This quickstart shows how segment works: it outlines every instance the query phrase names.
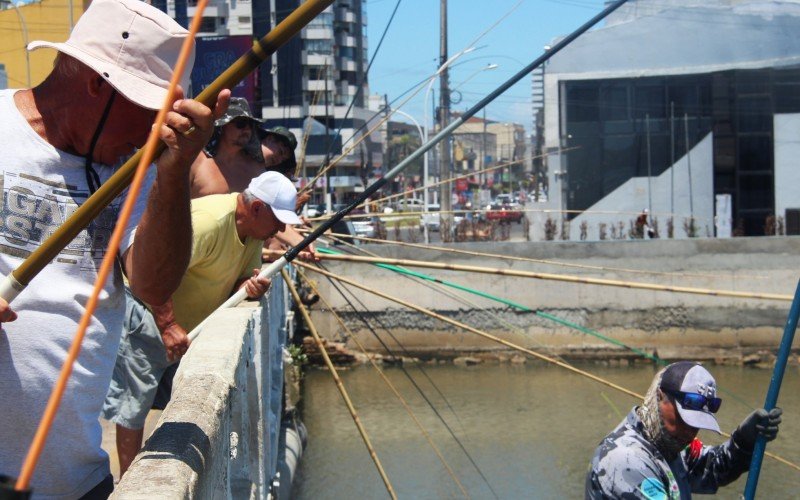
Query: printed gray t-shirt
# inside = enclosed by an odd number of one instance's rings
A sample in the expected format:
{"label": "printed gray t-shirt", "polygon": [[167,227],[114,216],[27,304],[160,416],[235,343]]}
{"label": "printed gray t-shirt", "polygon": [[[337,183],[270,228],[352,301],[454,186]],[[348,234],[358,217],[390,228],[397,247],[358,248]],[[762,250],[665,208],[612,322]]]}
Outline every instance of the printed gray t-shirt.
{"label": "printed gray t-shirt", "polygon": [[[54,258],[11,304],[19,319],[0,325],[0,473],[17,477],[84,310],[125,195],[119,197]],[[111,377],[121,332],[124,304],[121,275],[117,269],[105,285],[65,392],[64,397],[31,482],[35,499],[72,499],[82,496],[109,474],[108,456],[100,449],[101,433],[98,417]],[[0,274],[7,276],[88,198],[83,158],[57,150],[38,135],[18,111],[13,100],[14,90],[2,90],[0,94],[0,206]],[[146,197],[142,194],[122,242],[122,252],[133,242],[133,229],[143,213]],[[94,165],[102,181],[108,180],[114,168]],[[154,178],[150,171],[142,192],[147,193]]]}

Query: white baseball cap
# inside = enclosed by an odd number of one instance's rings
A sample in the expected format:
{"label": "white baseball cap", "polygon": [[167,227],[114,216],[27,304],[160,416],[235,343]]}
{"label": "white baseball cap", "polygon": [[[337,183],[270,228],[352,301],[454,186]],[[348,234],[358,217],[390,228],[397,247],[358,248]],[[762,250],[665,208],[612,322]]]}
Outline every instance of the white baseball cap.
{"label": "white baseball cap", "polygon": [[[34,41],[28,44],[28,51],[44,47],[53,48],[80,61],[98,73],[123,96],[137,105],[150,109],[160,109],[165,101],[170,80],[182,45],[189,32],[163,12],[139,0],[94,0],[76,24],[66,42],[58,43],[43,41]],[[181,82],[184,91],[188,90],[190,73],[194,60],[193,49]]]}
{"label": "white baseball cap", "polygon": [[250,193],[271,207],[274,214],[281,222],[288,224],[302,224],[302,220],[295,214],[297,191],[295,187],[289,179],[280,173],[273,171],[268,171],[252,179],[247,189]]}

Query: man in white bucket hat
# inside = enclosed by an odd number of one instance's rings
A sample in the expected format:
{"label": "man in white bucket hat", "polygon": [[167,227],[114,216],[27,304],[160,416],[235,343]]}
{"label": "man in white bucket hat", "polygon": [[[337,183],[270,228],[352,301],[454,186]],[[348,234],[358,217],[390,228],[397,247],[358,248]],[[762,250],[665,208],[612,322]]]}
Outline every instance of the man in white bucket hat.
{"label": "man in white bucket hat", "polygon": [[[139,0],[94,0],[65,43],[31,42],[29,49],[49,47],[59,51],[52,72],[35,89],[0,90],[0,145],[4,153],[0,161],[0,273],[7,276],[113,173],[120,160],[144,145],[158,108],[164,105],[173,68],[188,32],[165,14]],[[90,294],[124,196],[115,200],[53,260],[14,301],[12,310],[5,301],[0,301],[0,380],[0,475],[17,476]],[[230,92],[220,93],[214,112],[201,103],[178,96],[158,133],[167,147],[150,169],[147,181],[119,250],[133,292],[147,303],[158,305],[166,302],[177,287],[186,268],[191,248],[188,169],[212,133],[214,119],[224,112]],[[122,276],[118,269],[103,290],[31,484],[36,499],[106,498],[113,488],[107,455],[100,449],[101,431],[98,418],[114,365],[124,312]]]}

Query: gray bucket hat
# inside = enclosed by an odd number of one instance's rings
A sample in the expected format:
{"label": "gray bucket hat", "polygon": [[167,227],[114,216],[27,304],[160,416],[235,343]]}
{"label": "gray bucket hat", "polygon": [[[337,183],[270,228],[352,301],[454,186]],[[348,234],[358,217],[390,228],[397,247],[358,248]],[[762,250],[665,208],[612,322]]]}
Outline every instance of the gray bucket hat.
{"label": "gray bucket hat", "polygon": [[273,168],[273,170],[283,172],[291,172],[293,175],[297,165],[295,154],[295,150],[298,143],[295,135],[287,128],[282,126],[279,126],[268,129],[259,129],[259,138],[262,139],[269,135],[273,135],[286,145],[289,149],[290,154],[288,158]]}
{"label": "gray bucket hat", "polygon": [[227,124],[236,118],[243,117],[250,119],[255,124],[261,125],[263,122],[251,114],[249,103],[246,99],[238,97],[230,97],[230,103],[225,114],[215,121],[215,127],[221,127]]}
{"label": "gray bucket hat", "polygon": [[[219,144],[221,135],[221,129],[233,120],[240,117],[244,117],[251,120],[252,124],[257,130],[261,130],[262,121],[251,114],[249,105],[246,99],[238,97],[231,97],[229,105],[225,114],[215,121],[215,128],[211,138],[204,149],[206,156],[211,157],[215,157]],[[251,142],[244,148],[247,153],[257,161],[263,162],[260,145],[257,139],[257,134],[253,134]]]}

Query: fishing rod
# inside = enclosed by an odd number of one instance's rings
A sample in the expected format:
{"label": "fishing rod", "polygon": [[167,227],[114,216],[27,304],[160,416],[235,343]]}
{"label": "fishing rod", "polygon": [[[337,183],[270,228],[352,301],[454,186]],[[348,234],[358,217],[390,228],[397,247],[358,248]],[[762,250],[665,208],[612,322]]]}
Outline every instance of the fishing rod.
{"label": "fishing rod", "polygon": [[[661,276],[680,277],[720,278],[720,274],[688,273],[657,271],[582,264],[567,262],[516,256],[512,255],[483,252],[415,243],[411,243],[400,241],[392,241],[380,239],[339,233],[329,233],[330,236],[341,238],[350,238],[370,243],[378,243],[384,245],[394,245],[412,248],[417,248],[432,251],[440,251],[471,256],[486,257],[503,260],[510,260],[535,263],[560,267],[568,267],[598,271],[623,272],[623,273],[657,275]],[[740,277],[759,279],[765,279],[768,277],[755,275],[736,275]],[[299,232],[308,231],[302,228],[298,228]]]}
{"label": "fishing rod", "polygon": [[[776,407],[780,389],[791,350],[800,315],[800,283],[798,283],[783,335],[770,383],[764,407],[767,412]],[[766,439],[758,434],[752,455],[744,496],[745,500],[754,500],[763,458],[766,448]]]}
{"label": "fishing rod", "polygon": [[358,263],[379,264],[386,264],[454,271],[462,271],[486,274],[586,284],[658,291],[732,298],[739,298],[780,301],[791,301],[793,296],[782,294],[749,292],[677,286],[660,285],[649,283],[614,280],[595,278],[583,278],[577,276],[514,270],[431,262],[415,260],[354,256],[324,254],[320,255],[323,259]]}
{"label": "fishing rod", "polygon": [[[346,278],[299,261],[297,265],[341,282],[363,290],[421,313],[456,327],[476,334],[482,337],[546,362],[558,366],[640,400],[645,396],[588,372],[574,367],[552,357],[544,355],[458,321],[434,312],[430,310],[396,297],[389,295]],[[765,455],[794,469],[800,471],[800,466],[782,457],[765,451]],[[731,434],[720,432],[723,437],[730,438]]]}
{"label": "fishing rod", "polygon": [[[275,275],[284,267],[291,262],[309,245],[355,208],[361,204],[388,183],[401,172],[478,112],[519,81],[560,51],[574,40],[628,1],[629,0],[617,0],[569,35],[554,45],[551,49],[528,65],[451,123],[399,164],[390,170],[386,175],[369,186],[352,202],[308,234],[299,244],[289,249],[285,254],[262,271],[258,277],[270,278]],[[232,307],[238,304],[247,297],[245,289],[240,289],[217,309]],[[204,321],[195,328],[189,335],[190,339],[195,339],[206,322]]]}
{"label": "fishing rod", "polygon": [[344,386],[339,376],[311,319],[307,309],[303,303],[298,293],[294,284],[285,269],[281,269],[281,274],[311,333],[314,340],[337,387],[370,455],[389,494],[392,499],[396,500],[397,498],[395,491],[372,445],[368,435]]}
{"label": "fishing rod", "polygon": [[[0,282],[0,296],[10,304],[39,273],[48,264],[107,206],[129,185],[144,151],[140,150],[130,158],[91,196],[60,226],[14,270]],[[334,0],[309,0],[302,4],[265,36],[253,43],[253,47],[236,61],[197,96],[196,100],[212,108],[220,91],[232,88],[326,8],[332,4]],[[154,154],[156,158],[165,148],[164,143],[159,143]]]}
{"label": "fishing rod", "polygon": [[422,434],[448,473],[467,500],[470,496],[443,455],[439,448],[432,439],[429,433],[400,392],[374,360],[368,353],[365,347],[345,323],[341,317],[334,309],[321,293],[314,282],[302,270],[298,269],[298,273],[333,315],[337,322],[346,333],[348,338],[352,339],[366,358],[376,372],[402,405]]}
{"label": "fishing rod", "polygon": [[[477,463],[471,455],[455,432],[415,380],[401,363],[400,368],[406,377],[425,401],[473,466],[495,498],[499,498],[497,494],[485,475]],[[372,327],[360,311],[356,308],[330,276],[326,276],[330,283],[337,291],[353,310],[358,317],[390,356],[396,356],[393,352]],[[422,368],[418,364],[417,367],[428,379],[431,384],[442,397],[454,415],[459,418],[438,387]],[[390,331],[387,327],[377,320],[381,326],[404,352],[408,352],[395,336]],[[362,301],[349,291],[351,295],[360,305],[366,309]],[[323,266],[319,262],[317,265]]]}

